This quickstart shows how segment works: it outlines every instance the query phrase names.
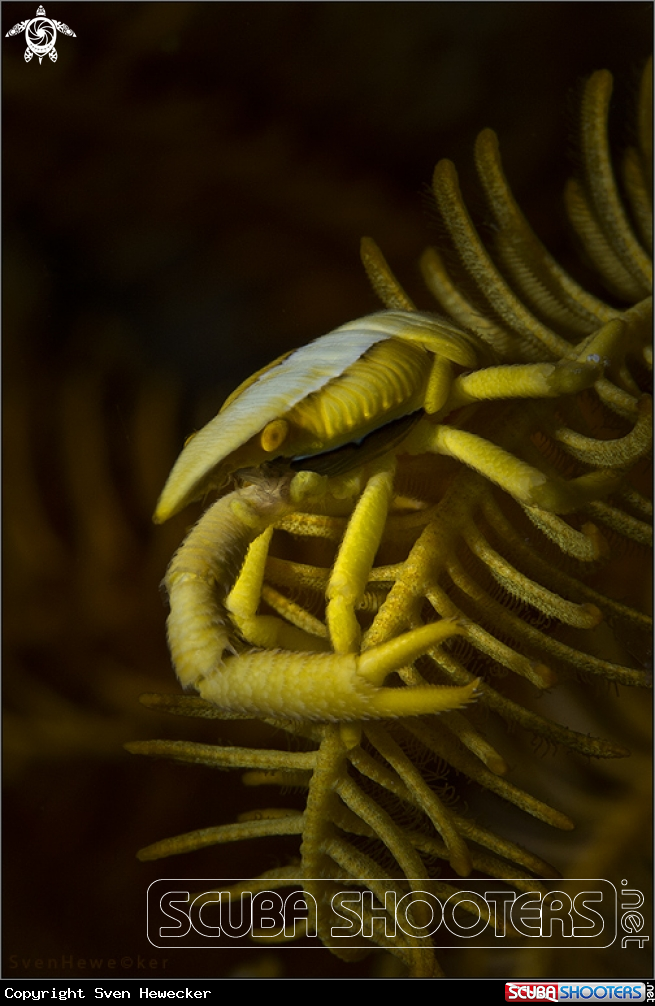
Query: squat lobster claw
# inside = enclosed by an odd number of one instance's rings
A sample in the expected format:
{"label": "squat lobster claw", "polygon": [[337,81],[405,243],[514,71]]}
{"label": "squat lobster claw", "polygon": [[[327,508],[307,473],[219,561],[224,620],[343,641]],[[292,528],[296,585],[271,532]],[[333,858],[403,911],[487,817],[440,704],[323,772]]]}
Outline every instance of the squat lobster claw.
{"label": "squat lobster claw", "polygon": [[250,544],[265,537],[266,529],[309,499],[324,479],[308,472],[243,488],[217,501],[202,517],[172,561],[165,580],[171,607],[168,623],[169,644],[178,676],[184,686],[194,685],[202,696],[232,713],[299,719],[344,720],[404,716],[458,708],[474,698],[477,681],[463,687],[426,687],[399,689],[381,687],[386,676],[463,629],[453,620],[443,620],[417,629],[362,653],[317,653],[321,641],[270,616],[261,619],[269,642],[287,649],[248,653],[223,659],[224,650],[231,649],[228,610],[254,619],[267,551],[249,559],[238,578],[239,598],[234,587],[227,607],[223,599],[233,574],[243,560]]}
{"label": "squat lobster claw", "polygon": [[[162,522],[211,489],[220,488],[238,470],[251,482],[219,499],[202,517],[172,561],[165,580],[171,606],[167,630],[173,661],[183,686],[195,686],[205,698],[236,714],[327,720],[353,720],[425,713],[457,708],[475,697],[475,683],[465,688],[416,687],[399,689],[383,687],[385,677],[464,629],[448,619],[422,626],[360,654],[361,634],[355,611],[363,596],[392,498],[396,454],[438,453],[453,456],[499,485],[523,504],[562,513],[610,491],[617,483],[616,473],[596,472],[568,481],[554,480],[485,439],[439,421],[460,407],[487,399],[556,397],[589,388],[602,374],[604,363],[596,349],[608,350],[622,335],[621,322],[610,322],[586,343],[580,357],[554,363],[491,366],[471,372],[484,348],[470,335],[434,315],[396,309],[364,317],[282,357],[250,378],[230,396],[217,416],[185,444],[159,500],[153,520]],[[256,615],[267,552],[243,566],[253,542],[297,509],[317,509],[344,497],[353,501],[352,513],[328,580],[326,618],[333,653],[325,653],[326,641],[271,616]],[[348,478],[336,477],[329,465],[310,471],[318,456],[361,441],[363,445],[347,454]],[[239,619],[250,628],[242,635],[268,650],[227,657]],[[267,474],[261,464],[281,457],[289,459],[298,473]]]}

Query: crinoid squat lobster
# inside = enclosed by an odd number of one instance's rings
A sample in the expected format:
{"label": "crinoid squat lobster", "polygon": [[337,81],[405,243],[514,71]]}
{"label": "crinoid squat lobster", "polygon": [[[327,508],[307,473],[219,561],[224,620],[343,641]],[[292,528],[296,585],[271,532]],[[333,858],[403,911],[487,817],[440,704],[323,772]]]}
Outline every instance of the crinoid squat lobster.
{"label": "crinoid squat lobster", "polygon": [[[449,808],[417,767],[434,756],[533,816],[561,829],[573,826],[566,816],[505,781],[503,759],[459,709],[473,702],[550,741],[586,755],[609,757],[627,753],[619,745],[580,733],[529,710],[528,689],[548,690],[560,676],[583,672],[626,685],[647,685],[647,675],[623,644],[624,634],[650,631],[638,580],[618,594],[601,574],[626,547],[644,551],[651,542],[643,464],[651,443],[651,404],[644,390],[651,364],[650,93],[647,73],[642,87],[639,142],[624,158],[626,209],[613,172],[606,135],[611,75],[600,71],[586,85],[582,108],[584,177],[567,188],[568,212],[589,257],[620,307],[604,302],[577,283],[545,250],[516,206],[503,174],[495,134],[485,130],[475,147],[479,174],[496,226],[494,254],[489,253],[469,217],[452,163],[442,160],[435,169],[434,190],[458,274],[455,281],[435,250],[425,252],[422,273],[446,317],[417,311],[371,240],[362,242],[364,267],[387,310],[353,322],[274,362],[241,385],[210,423],[187,442],[159,500],[154,520],[162,521],[213,489],[220,493],[179,550],[167,571],[169,645],[180,681],[202,696],[148,700],[179,714],[261,718],[297,737],[308,750],[289,752],[155,742],[130,748],[220,767],[247,767],[249,784],[300,785],[308,790],[304,812],[269,812],[156,844],[143,852],[144,859],[265,834],[302,835],[300,864],[267,873],[241,892],[301,879],[319,907],[311,923],[336,954],[353,956],[330,937],[332,878],[348,876],[384,904],[383,884],[448,897],[455,889],[437,881],[426,857],[443,858],[460,877],[476,869],[521,889],[554,868]],[[379,935],[373,940],[401,958],[415,975],[438,973],[429,941]],[[499,667],[525,680],[520,702],[489,680]],[[603,654],[596,635],[602,621],[612,646]]]}
{"label": "crinoid squat lobster", "polygon": [[[438,421],[476,401],[512,398],[557,398],[589,388],[600,378],[623,339],[626,322],[614,319],[574,349],[568,361],[494,366],[470,371],[478,362],[469,337],[436,318],[416,312],[387,311],[350,324],[269,366],[235,392],[215,419],[191,439],[175,465],[158,504],[155,521],[164,520],[239,469],[248,484],[221,498],[202,518],[170,566],[165,582],[170,596],[169,641],[180,683],[197,687],[200,694],[229,711],[296,718],[350,720],[443,711],[471,700],[472,689],[383,689],[385,677],[463,628],[443,619],[361,652],[361,633],[356,611],[363,598],[393,499],[396,456],[436,453],[454,456],[508,492],[523,505],[565,513],[607,494],[620,480],[612,469],[593,471],[566,482],[550,477],[479,435]],[[248,630],[242,622],[239,630],[249,644],[282,649],[223,657],[230,644],[230,618],[220,599],[230,591],[252,542],[293,511],[333,512],[337,501],[353,509],[328,581],[326,619],[333,654],[313,655],[324,647],[310,633],[255,614],[267,551],[255,549],[230,601],[233,614],[250,611]],[[296,475],[248,475],[247,467],[285,456],[301,469]],[[341,457],[338,448],[361,439],[361,445]],[[313,467],[329,472],[333,462],[342,474],[321,476]],[[467,371],[453,377],[453,366]]]}

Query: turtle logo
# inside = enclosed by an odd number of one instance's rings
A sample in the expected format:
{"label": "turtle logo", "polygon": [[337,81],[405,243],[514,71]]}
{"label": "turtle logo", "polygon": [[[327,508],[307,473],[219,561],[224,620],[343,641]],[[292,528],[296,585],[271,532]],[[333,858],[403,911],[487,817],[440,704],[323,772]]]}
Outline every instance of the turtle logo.
{"label": "turtle logo", "polygon": [[28,62],[37,54],[40,64],[43,57],[47,54],[52,62],[57,61],[57,52],[54,47],[57,35],[57,30],[66,35],[76,37],[75,33],[65,24],[45,17],[45,10],[43,6],[39,6],[33,19],[20,22],[12,27],[5,37],[20,34],[24,29],[27,46],[24,55],[25,61]]}

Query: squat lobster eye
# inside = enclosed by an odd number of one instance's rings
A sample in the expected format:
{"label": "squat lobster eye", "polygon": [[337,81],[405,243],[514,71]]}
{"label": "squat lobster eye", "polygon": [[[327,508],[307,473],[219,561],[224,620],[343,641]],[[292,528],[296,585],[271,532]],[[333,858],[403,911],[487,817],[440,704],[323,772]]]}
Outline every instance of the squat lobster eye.
{"label": "squat lobster eye", "polygon": [[278,450],[286,439],[289,429],[289,425],[284,419],[278,419],[267,424],[260,434],[260,443],[263,450],[268,453],[273,453]]}

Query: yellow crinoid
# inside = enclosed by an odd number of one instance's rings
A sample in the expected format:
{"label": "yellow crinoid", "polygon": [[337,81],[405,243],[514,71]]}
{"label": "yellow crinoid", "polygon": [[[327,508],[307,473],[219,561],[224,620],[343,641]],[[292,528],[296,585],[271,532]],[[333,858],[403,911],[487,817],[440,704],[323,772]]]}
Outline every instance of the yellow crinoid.
{"label": "yellow crinoid", "polygon": [[[300,835],[300,861],[239,886],[239,892],[283,888],[296,878],[318,906],[310,922],[325,945],[348,960],[358,955],[331,937],[331,898],[341,877],[369,890],[381,907],[385,889],[449,897],[457,888],[435,879],[435,857],[461,878],[476,870],[522,889],[553,869],[537,857],[457,812],[434,790],[422,768],[435,758],[554,828],[572,828],[569,818],[505,780],[506,763],[462,709],[472,702],[537,736],[586,755],[609,757],[627,753],[618,744],[595,738],[536,713],[490,676],[504,668],[543,692],[572,670],[634,687],[648,682],[620,642],[624,634],[651,631],[639,582],[617,592],[604,574],[626,546],[643,551],[651,542],[643,467],[651,445],[651,400],[643,391],[651,365],[651,146],[648,72],[640,94],[638,143],[624,159],[625,208],[611,163],[606,131],[612,76],[599,71],[586,84],[582,110],[583,179],[567,186],[567,211],[585,251],[613,298],[609,304],[581,286],[546,251],[521,214],[505,181],[495,135],[486,129],[476,141],[476,163],[495,226],[491,252],[482,241],[463,202],[454,165],[442,160],[434,171],[434,197],[451,242],[447,262],[432,248],[422,258],[422,272],[444,315],[418,312],[371,240],[362,242],[363,265],[387,310],[349,324],[259,371],[230,397],[217,417],[186,443],[159,501],[155,517],[160,522],[213,489],[222,493],[197,524],[172,561],[165,580],[170,602],[169,643],[179,679],[201,697],[149,697],[147,701],[181,715],[263,719],[296,738],[293,752],[154,741],[132,745],[130,750],[225,768],[247,769],[249,785],[300,786],[308,792],[304,811],[267,811],[159,843],[140,853],[145,860],[262,835]],[[401,934],[389,939],[377,927],[371,941],[387,948],[417,976],[440,973],[429,941]],[[602,622],[612,643],[604,654],[597,630]]]}

